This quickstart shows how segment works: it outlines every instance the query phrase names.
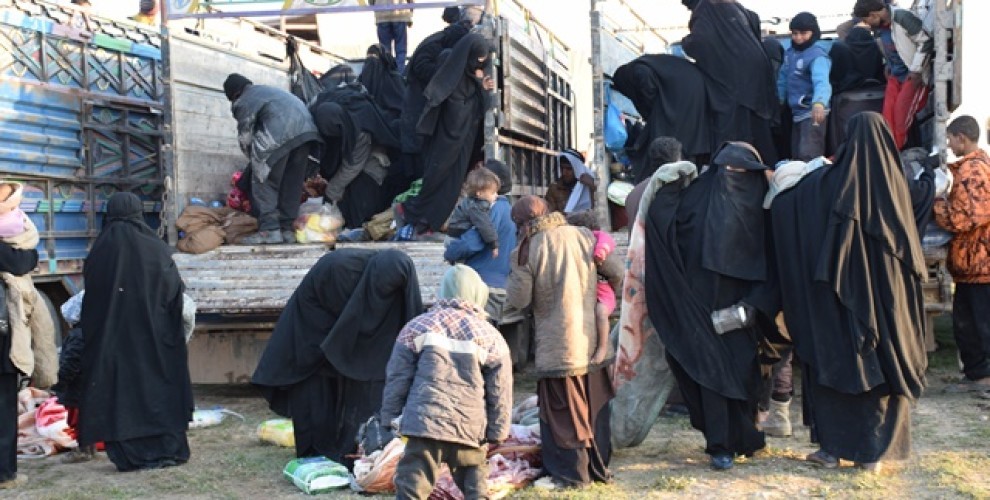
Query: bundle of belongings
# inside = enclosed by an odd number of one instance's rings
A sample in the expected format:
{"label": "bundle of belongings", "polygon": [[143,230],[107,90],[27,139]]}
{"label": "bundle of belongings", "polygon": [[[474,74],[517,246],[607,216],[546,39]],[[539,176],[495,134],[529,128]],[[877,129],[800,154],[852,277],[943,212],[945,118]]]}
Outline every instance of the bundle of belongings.
{"label": "bundle of belongings", "polygon": [[243,237],[258,231],[258,224],[256,219],[245,213],[228,207],[213,208],[198,206],[187,206],[179,217],[176,223],[177,228],[184,233],[176,245],[179,250],[187,253],[200,254],[214,249],[223,244],[238,244]]}
{"label": "bundle of belongings", "polygon": [[[488,455],[488,474],[487,478],[489,498],[496,499],[506,497],[514,491],[525,487],[543,474],[537,403],[537,398],[534,394],[513,408],[510,435],[504,442],[496,446],[489,445]],[[364,434],[372,434],[375,439],[365,436],[359,448],[362,456],[355,461],[352,475],[351,488],[356,491],[371,494],[396,492],[393,482],[398,462],[404,453],[405,443],[401,437],[392,438],[382,449],[367,453],[365,446],[375,442],[379,433],[374,432],[374,424],[370,421]],[[464,496],[455,483],[448,469],[444,466],[440,469],[439,478],[429,498],[435,500],[464,500]]]}
{"label": "bundle of belongings", "polygon": [[17,454],[18,458],[41,458],[53,455],[61,451],[77,448],[76,431],[68,426],[68,410],[46,391],[29,387],[18,392],[18,423]]}

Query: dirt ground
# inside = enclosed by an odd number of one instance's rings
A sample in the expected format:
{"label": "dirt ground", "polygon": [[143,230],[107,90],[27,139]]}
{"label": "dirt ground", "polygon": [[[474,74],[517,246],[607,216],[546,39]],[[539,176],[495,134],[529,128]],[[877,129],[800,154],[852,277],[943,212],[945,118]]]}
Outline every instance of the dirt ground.
{"label": "dirt ground", "polygon": [[[939,339],[944,347],[932,355],[927,390],[913,413],[914,450],[910,461],[887,464],[880,474],[858,472],[847,464],[838,470],[821,470],[802,461],[802,457],[815,449],[809,442],[807,430],[797,425],[795,437],[782,439],[768,438],[768,456],[738,462],[733,470],[719,473],[709,469],[701,434],[691,429],[685,417],[661,417],[644,444],[636,448],[616,451],[611,462],[616,482],[577,492],[549,494],[530,489],[519,492],[515,498],[747,498],[760,499],[806,497],[839,498],[990,498],[990,400],[977,399],[971,394],[946,394],[944,387],[959,376],[948,325],[939,324]],[[59,457],[21,462],[21,471],[29,475],[29,485],[15,492],[5,492],[1,497],[32,499],[127,498],[298,498],[303,494],[281,476],[281,469],[293,456],[292,450],[259,443],[254,432],[260,422],[275,417],[248,387],[196,387],[198,407],[207,408],[219,405],[244,415],[246,420],[226,419],[220,426],[189,431],[193,459],[185,466],[155,471],[118,474],[104,455],[87,464],[62,464]],[[534,390],[533,380],[523,377],[516,382],[517,399]],[[800,404],[792,404],[793,421],[800,421]],[[358,498],[355,493],[341,492],[333,496]]]}

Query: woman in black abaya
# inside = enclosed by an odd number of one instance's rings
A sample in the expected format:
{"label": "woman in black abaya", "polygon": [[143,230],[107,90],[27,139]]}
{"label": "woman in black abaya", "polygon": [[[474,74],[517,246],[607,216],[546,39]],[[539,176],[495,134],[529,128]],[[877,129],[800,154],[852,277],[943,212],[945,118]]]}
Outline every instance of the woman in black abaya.
{"label": "woman in black abaya", "polygon": [[387,363],[396,337],[403,326],[423,310],[415,267],[409,256],[398,250],[339,249],[327,254],[315,264],[289,300],[279,319],[252,379],[253,384],[260,387],[272,410],[293,420],[297,457],[324,456],[342,463],[350,462],[344,457],[356,451],[355,437],[359,426],[380,409],[385,380]]}
{"label": "woman in black abaya", "polygon": [[381,44],[375,44],[368,48],[367,55],[358,80],[368,91],[389,122],[397,121],[401,115],[405,91],[405,83],[397,68],[396,61],[387,48]]}
{"label": "woman in black abaya", "polygon": [[754,426],[761,381],[757,344],[774,330],[766,317],[746,326],[719,333],[713,327],[712,312],[728,307],[745,298],[768,278],[763,201],[767,188],[763,165],[755,149],[744,143],[725,143],[714,156],[712,166],[688,184],[690,177],[663,185],[651,203],[646,224],[645,289],[650,317],[667,351],[667,358],[689,410],[692,426],[704,433],[712,467],[721,470],[731,468],[735,455],[749,455],[765,447],[764,435]]}
{"label": "woman in black abaya", "polygon": [[416,130],[426,137],[423,153],[424,174],[422,188],[417,196],[401,205],[401,216],[408,225],[400,230],[398,237],[411,240],[416,234],[439,230],[451,213],[456,203],[472,157],[475,152],[485,111],[488,106],[489,97],[487,91],[494,85],[483,73],[490,57],[491,47],[483,36],[471,33],[463,37],[455,46],[425,90],[426,105]]}
{"label": "woman in black abaya", "polygon": [[695,60],[695,64],[706,77],[709,104],[712,111],[715,145],[727,141],[742,141],[752,144],[759,152],[764,163],[774,165],[778,158],[773,143],[770,127],[778,101],[776,94],[776,78],[760,37],[759,16],[734,0],[681,0],[692,12],[689,24],[690,34],[682,40],[683,51]]}
{"label": "woman in black abaya", "polygon": [[787,256],[777,260],[784,317],[805,370],[805,397],[810,398],[813,435],[817,435],[821,449],[807,458],[828,468],[838,466],[838,458],[850,460],[867,469],[874,469],[882,459],[906,459],[910,450],[910,406],[922,392],[927,359],[923,346],[924,305],[920,281],[926,270],[912,211],[911,198],[894,141],[880,114],[869,112],[853,116],[846,131],[847,142],[836,152],[834,165],[813,171],[791,189],[775,197],[771,209],[776,255]]}
{"label": "woman in black abaya", "polygon": [[618,68],[613,77],[614,88],[632,101],[640,115],[646,119],[646,124],[633,145],[637,159],[634,165],[636,184],[648,179],[652,170],[642,163],[647,160],[648,149],[653,140],[662,136],[674,137],[681,143],[683,156],[688,160],[697,161],[699,156],[707,160],[713,148],[704,76],[689,60],[671,55],[662,54],[642,56]]}
{"label": "woman in black abaya", "polygon": [[182,315],[182,295],[184,286],[171,256],[172,251],[143,220],[143,203],[133,193],[116,193],[108,201],[104,226],[84,264],[85,292],[80,323],[85,340],[81,372],[85,389],[80,404],[80,445],[85,446],[104,440],[108,457],[122,471],[163,467],[185,463],[190,455],[186,432],[194,409]]}

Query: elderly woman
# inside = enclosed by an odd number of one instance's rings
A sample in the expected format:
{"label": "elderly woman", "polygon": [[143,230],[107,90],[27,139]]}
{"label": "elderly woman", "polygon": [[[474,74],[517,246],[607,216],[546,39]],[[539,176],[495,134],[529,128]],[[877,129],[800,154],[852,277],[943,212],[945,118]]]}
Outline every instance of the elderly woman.
{"label": "elderly woman", "polygon": [[143,203],[133,193],[116,193],[109,200],[103,229],[93,245],[84,267],[86,289],[80,323],[85,341],[82,357],[83,394],[80,402],[79,435],[81,447],[104,441],[108,457],[120,471],[166,467],[186,463],[190,455],[186,431],[194,409],[182,315],[184,285],[171,256],[172,251],[143,220]]}
{"label": "elderly woman", "polygon": [[562,213],[549,211],[545,200],[535,196],[524,196],[512,207],[512,217],[519,228],[521,241],[510,257],[512,268],[506,288],[507,302],[517,308],[532,307],[536,325],[535,338],[535,368],[540,406],[540,422],[544,464],[556,487],[571,487],[609,481],[612,476],[607,467],[611,455],[609,402],[613,394],[606,366],[613,357],[610,352],[602,365],[592,365],[590,361],[599,349],[609,349],[609,345],[600,345],[596,333],[595,312],[598,271],[609,277],[620,276],[622,265],[613,253],[597,271],[594,258],[595,238],[590,230],[568,225]]}
{"label": "elderly woman", "polygon": [[386,366],[399,330],[423,310],[415,267],[408,255],[397,250],[340,249],[325,255],[313,267],[290,298],[277,323],[252,379],[253,384],[260,387],[272,410],[293,420],[297,457],[324,456],[339,462],[356,451],[355,437],[359,426],[380,409],[386,377]]}

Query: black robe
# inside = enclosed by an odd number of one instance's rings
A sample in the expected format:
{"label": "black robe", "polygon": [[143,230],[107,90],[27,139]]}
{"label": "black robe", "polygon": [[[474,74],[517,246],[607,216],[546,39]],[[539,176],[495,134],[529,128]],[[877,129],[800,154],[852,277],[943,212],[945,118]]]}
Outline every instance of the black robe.
{"label": "black robe", "polygon": [[659,55],[644,55],[618,68],[613,77],[614,88],[630,99],[646,122],[645,129],[640,132],[632,146],[635,157],[640,160],[634,165],[635,182],[639,183],[648,178],[646,166],[642,164],[648,157],[648,149],[652,140],[661,136],[675,137],[681,143],[684,156],[690,158],[711,153],[713,148],[704,76],[690,61],[676,56],[663,54]]}
{"label": "black robe", "polygon": [[856,27],[852,29],[844,40],[836,40],[830,48],[829,55],[832,62],[830,78],[834,96],[847,91],[868,88],[881,88],[885,86],[886,80],[884,73],[884,57],[876,41],[868,29]]}
{"label": "black robe", "polygon": [[488,104],[488,95],[483,89],[480,81],[471,73],[482,64],[476,59],[489,55],[490,47],[486,39],[479,34],[468,34],[457,43],[424,92],[427,102],[416,130],[427,137],[423,152],[424,174],[422,188],[417,196],[403,204],[406,221],[422,229],[439,230],[446,221],[455,206],[472,159],[478,146],[484,114]]}
{"label": "black robe", "polygon": [[706,77],[708,99],[713,118],[714,144],[720,144],[726,141],[741,141],[751,143],[758,151],[765,164],[774,165],[777,159],[770,130],[770,122],[778,102],[776,94],[776,79],[761,40],[758,15],[732,0],[700,0],[695,2],[689,24],[690,34],[682,40],[683,51],[695,60],[696,65]]}
{"label": "black robe", "polygon": [[360,74],[358,80],[368,91],[385,116],[391,121],[398,120],[401,115],[405,93],[405,83],[397,68],[396,61],[389,51],[382,44],[377,44],[368,49],[369,54],[376,54],[366,58]]}
{"label": "black robe", "polygon": [[[424,90],[435,75],[439,65],[440,53],[451,48],[468,33],[469,29],[464,24],[454,23],[439,32],[433,34],[423,40],[413,53],[407,65],[407,84],[401,117],[401,129],[402,152],[411,155],[417,155],[421,152],[424,138],[416,132],[416,127],[426,105]],[[421,167],[418,172],[418,177],[423,175]]]}
{"label": "black robe", "polygon": [[688,186],[678,183],[668,184],[661,188],[650,207],[646,227],[645,282],[650,317],[667,351],[667,357],[689,409],[693,426],[705,434],[708,454],[750,454],[765,446],[764,436],[755,427],[756,405],[760,387],[758,344],[765,335],[769,321],[763,318],[754,326],[717,335],[712,324],[711,312],[738,303],[767,278],[765,219],[761,204],[768,185],[762,171],[731,172],[717,165],[702,174]]}
{"label": "black robe", "polygon": [[775,199],[771,209],[779,282],[785,321],[808,377],[805,394],[811,398],[813,429],[825,451],[837,457],[860,462],[874,462],[883,458],[906,458],[910,447],[910,413],[907,406],[922,393],[927,359],[924,347],[924,302],[920,281],[926,270],[912,211],[911,199],[893,140],[879,113],[861,113],[850,121],[848,140],[836,154],[834,165],[814,171]]}
{"label": "black robe", "polygon": [[[343,85],[325,90],[319,95],[310,109],[324,142],[321,154],[320,174],[329,181],[340,167],[342,161],[351,159],[359,132],[369,133],[373,145],[385,147],[391,157],[397,156],[400,145],[397,119],[390,119],[384,114],[368,94],[355,85]],[[366,173],[361,173],[346,189],[343,197],[338,204],[348,228],[359,227],[373,216],[391,206],[391,194]]]}
{"label": "black robe", "polygon": [[[188,367],[188,357],[182,319],[183,283],[171,255],[173,251],[142,220],[142,202],[132,193],[116,193],[107,204],[107,219],[84,264],[85,291],[80,324],[85,338],[81,372],[84,388],[81,400],[79,433],[82,446],[105,440],[111,458],[122,471],[185,461],[189,454],[185,433],[193,412],[193,398]],[[118,443],[123,449],[113,450],[113,443]]]}
{"label": "black robe", "polygon": [[340,249],[325,255],[313,267],[290,298],[278,321],[252,378],[252,384],[260,387],[272,410],[279,414],[293,419],[297,457],[323,455],[337,461],[345,461],[344,456],[356,450],[355,438],[358,426],[380,409],[386,366],[396,338],[403,325],[423,310],[414,264],[406,254],[397,250]]}

